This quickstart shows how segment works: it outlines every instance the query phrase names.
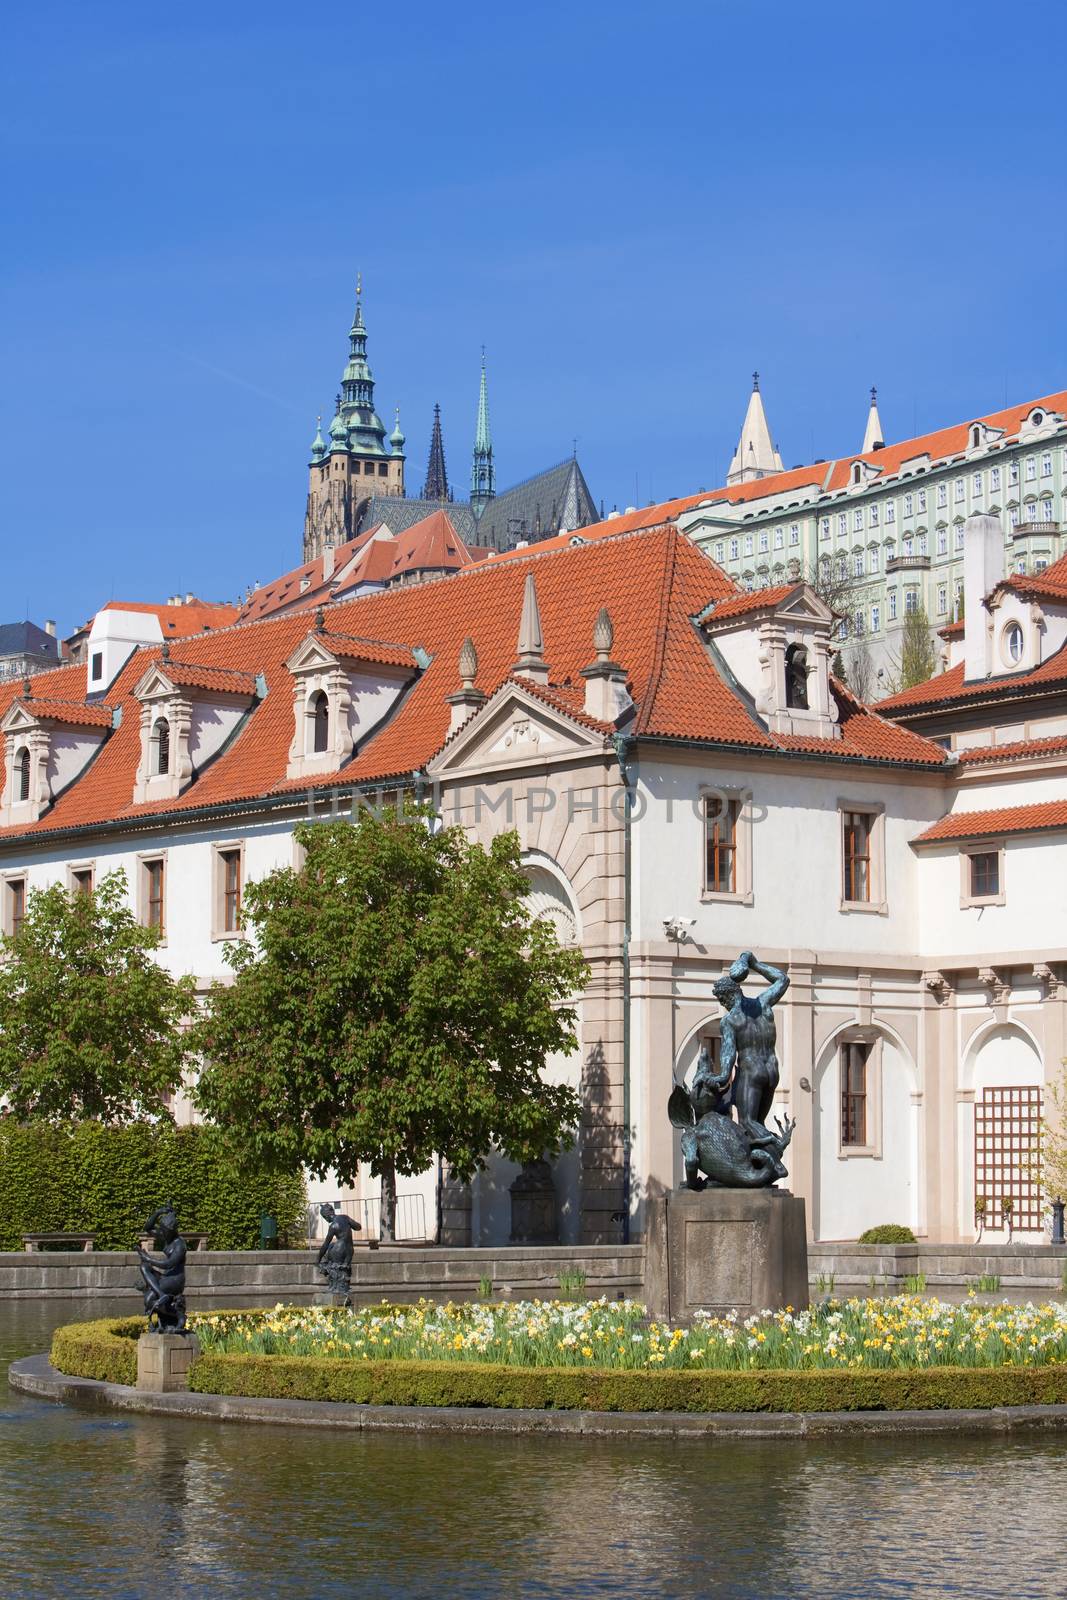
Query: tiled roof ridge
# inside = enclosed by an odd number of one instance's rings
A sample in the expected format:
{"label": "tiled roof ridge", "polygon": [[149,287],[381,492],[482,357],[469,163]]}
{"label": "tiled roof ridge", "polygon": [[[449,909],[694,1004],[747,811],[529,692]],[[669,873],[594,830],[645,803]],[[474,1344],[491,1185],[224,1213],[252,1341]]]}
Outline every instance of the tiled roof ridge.
{"label": "tiled roof ridge", "polygon": [[966,812],[948,813],[913,839],[912,844],[946,842],[966,838],[1067,827],[1067,800],[1046,800],[1023,805],[998,807]]}
{"label": "tiled roof ridge", "polygon": [[[993,694],[1002,693],[1012,697],[1027,690],[1039,691],[1067,681],[1067,640],[1036,667],[1023,672],[1011,673],[1006,672],[979,679],[968,680],[964,677],[965,663],[961,660],[947,670],[877,702],[890,713],[915,709],[931,709],[946,705],[959,707],[975,699],[986,699]],[[940,695],[932,691],[940,684],[950,678],[953,685]]]}
{"label": "tiled roof ridge", "polygon": [[655,648],[642,705],[638,713],[635,731],[640,732],[646,731],[650,724],[663,671],[667,641],[667,622],[676,564],[678,531],[675,527],[668,531],[663,573],[661,578],[656,626]]}
{"label": "tiled roof ridge", "polygon": [[955,751],[959,764],[969,766],[995,762],[999,760],[1036,760],[1043,756],[1067,751],[1067,734],[1055,734],[1042,737],[1008,741],[1003,744],[973,746]]}

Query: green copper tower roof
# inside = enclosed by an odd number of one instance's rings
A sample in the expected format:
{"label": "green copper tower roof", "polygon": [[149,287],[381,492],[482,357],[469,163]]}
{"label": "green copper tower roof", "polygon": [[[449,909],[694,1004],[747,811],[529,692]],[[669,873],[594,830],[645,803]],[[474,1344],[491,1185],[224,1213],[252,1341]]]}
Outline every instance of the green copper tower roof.
{"label": "green copper tower roof", "polygon": [[[361,277],[357,277],[356,306],[349,334],[349,357],[343,372],[338,413],[346,429],[348,452],[361,456],[370,455],[385,457],[386,453],[384,426],[374,410],[374,380],[366,355],[367,333],[363,318]],[[335,432],[331,426],[331,439]]]}
{"label": "green copper tower roof", "polygon": [[495,494],[495,472],[489,418],[485,356],[483,346],[479,396],[471,477],[471,505],[477,515]]}

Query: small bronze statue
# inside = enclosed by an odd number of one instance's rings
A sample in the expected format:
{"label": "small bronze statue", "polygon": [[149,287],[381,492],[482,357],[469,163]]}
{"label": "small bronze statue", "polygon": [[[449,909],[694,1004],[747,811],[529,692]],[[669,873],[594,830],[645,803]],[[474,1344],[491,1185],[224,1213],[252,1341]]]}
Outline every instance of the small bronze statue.
{"label": "small bronze statue", "polygon": [[[773,1006],[788,988],[789,978],[777,968],[757,961],[752,952],[743,952],[713,989],[725,1012],[721,1026],[721,1052],[719,1072],[714,1071],[707,1046],[703,1046],[690,1087],[677,1083],[667,1104],[671,1123],[682,1130],[681,1142],[688,1188],[704,1188],[706,1180],[723,1187],[765,1187],[788,1175],[781,1159],[796,1123],[777,1119],[774,1132],[765,1125],[779,1081]],[[746,998],[740,987],[751,970],[768,980],[769,986],[757,999]]]}
{"label": "small bronze statue", "polygon": [[351,1290],[351,1275],[354,1238],[354,1232],[361,1231],[361,1225],[334,1208],[330,1203],[322,1203],[319,1208],[320,1214],[328,1224],[327,1232],[316,1259],[317,1270],[326,1278],[334,1295],[342,1297],[347,1301]]}
{"label": "small bronze statue", "polygon": [[153,1259],[138,1242],[136,1247],[144,1293],[144,1305],[150,1332],[155,1324],[156,1331],[185,1334],[189,1331],[186,1322],[185,1281],[186,1243],[180,1236],[177,1216],[173,1204],[168,1202],[149,1217],[143,1232],[153,1235],[155,1248],[163,1254],[162,1264]]}

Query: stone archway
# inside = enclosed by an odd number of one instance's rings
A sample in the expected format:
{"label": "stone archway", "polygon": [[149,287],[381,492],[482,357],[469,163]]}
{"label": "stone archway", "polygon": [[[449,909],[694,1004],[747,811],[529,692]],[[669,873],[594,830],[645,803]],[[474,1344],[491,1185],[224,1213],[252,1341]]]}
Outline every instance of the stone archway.
{"label": "stone archway", "polygon": [[[883,1025],[861,1026],[843,1025],[825,1043],[816,1061],[812,1097],[814,1186],[812,1223],[815,1239],[854,1239],[871,1226],[893,1222],[917,1229],[920,1225],[920,1142],[917,1070],[910,1053],[897,1035]],[[843,1111],[845,1049],[856,1044],[864,1053],[865,1104],[862,1143],[851,1143]]]}

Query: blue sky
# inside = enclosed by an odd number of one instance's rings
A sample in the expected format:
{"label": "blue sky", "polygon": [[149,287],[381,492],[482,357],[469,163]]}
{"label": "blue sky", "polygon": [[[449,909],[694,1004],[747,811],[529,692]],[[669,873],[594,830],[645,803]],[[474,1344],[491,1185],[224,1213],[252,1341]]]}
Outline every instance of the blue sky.
{"label": "blue sky", "polygon": [[0,620],[54,617],[67,632],[109,597],[157,601],[178,588],[222,600],[299,562],[308,448],[319,409],[328,415],[345,354],[357,267],[361,269],[378,408],[390,428],[397,403],[408,438],[410,488],[422,486],[433,403],[441,402],[450,477],[467,487],[481,344],[487,345],[498,482],[502,487],[577,450],[596,499],[621,506],[721,483],[757,366],[773,431],[787,465],[858,448],[872,382],[890,441],[1067,385],[1063,152],[1066,112],[1055,82],[1067,37],[1063,8],[1006,13],[1003,5],[659,3],[424,4],[369,7],[67,5],[7,7],[0,43],[1,168],[0,511],[7,581]]}

